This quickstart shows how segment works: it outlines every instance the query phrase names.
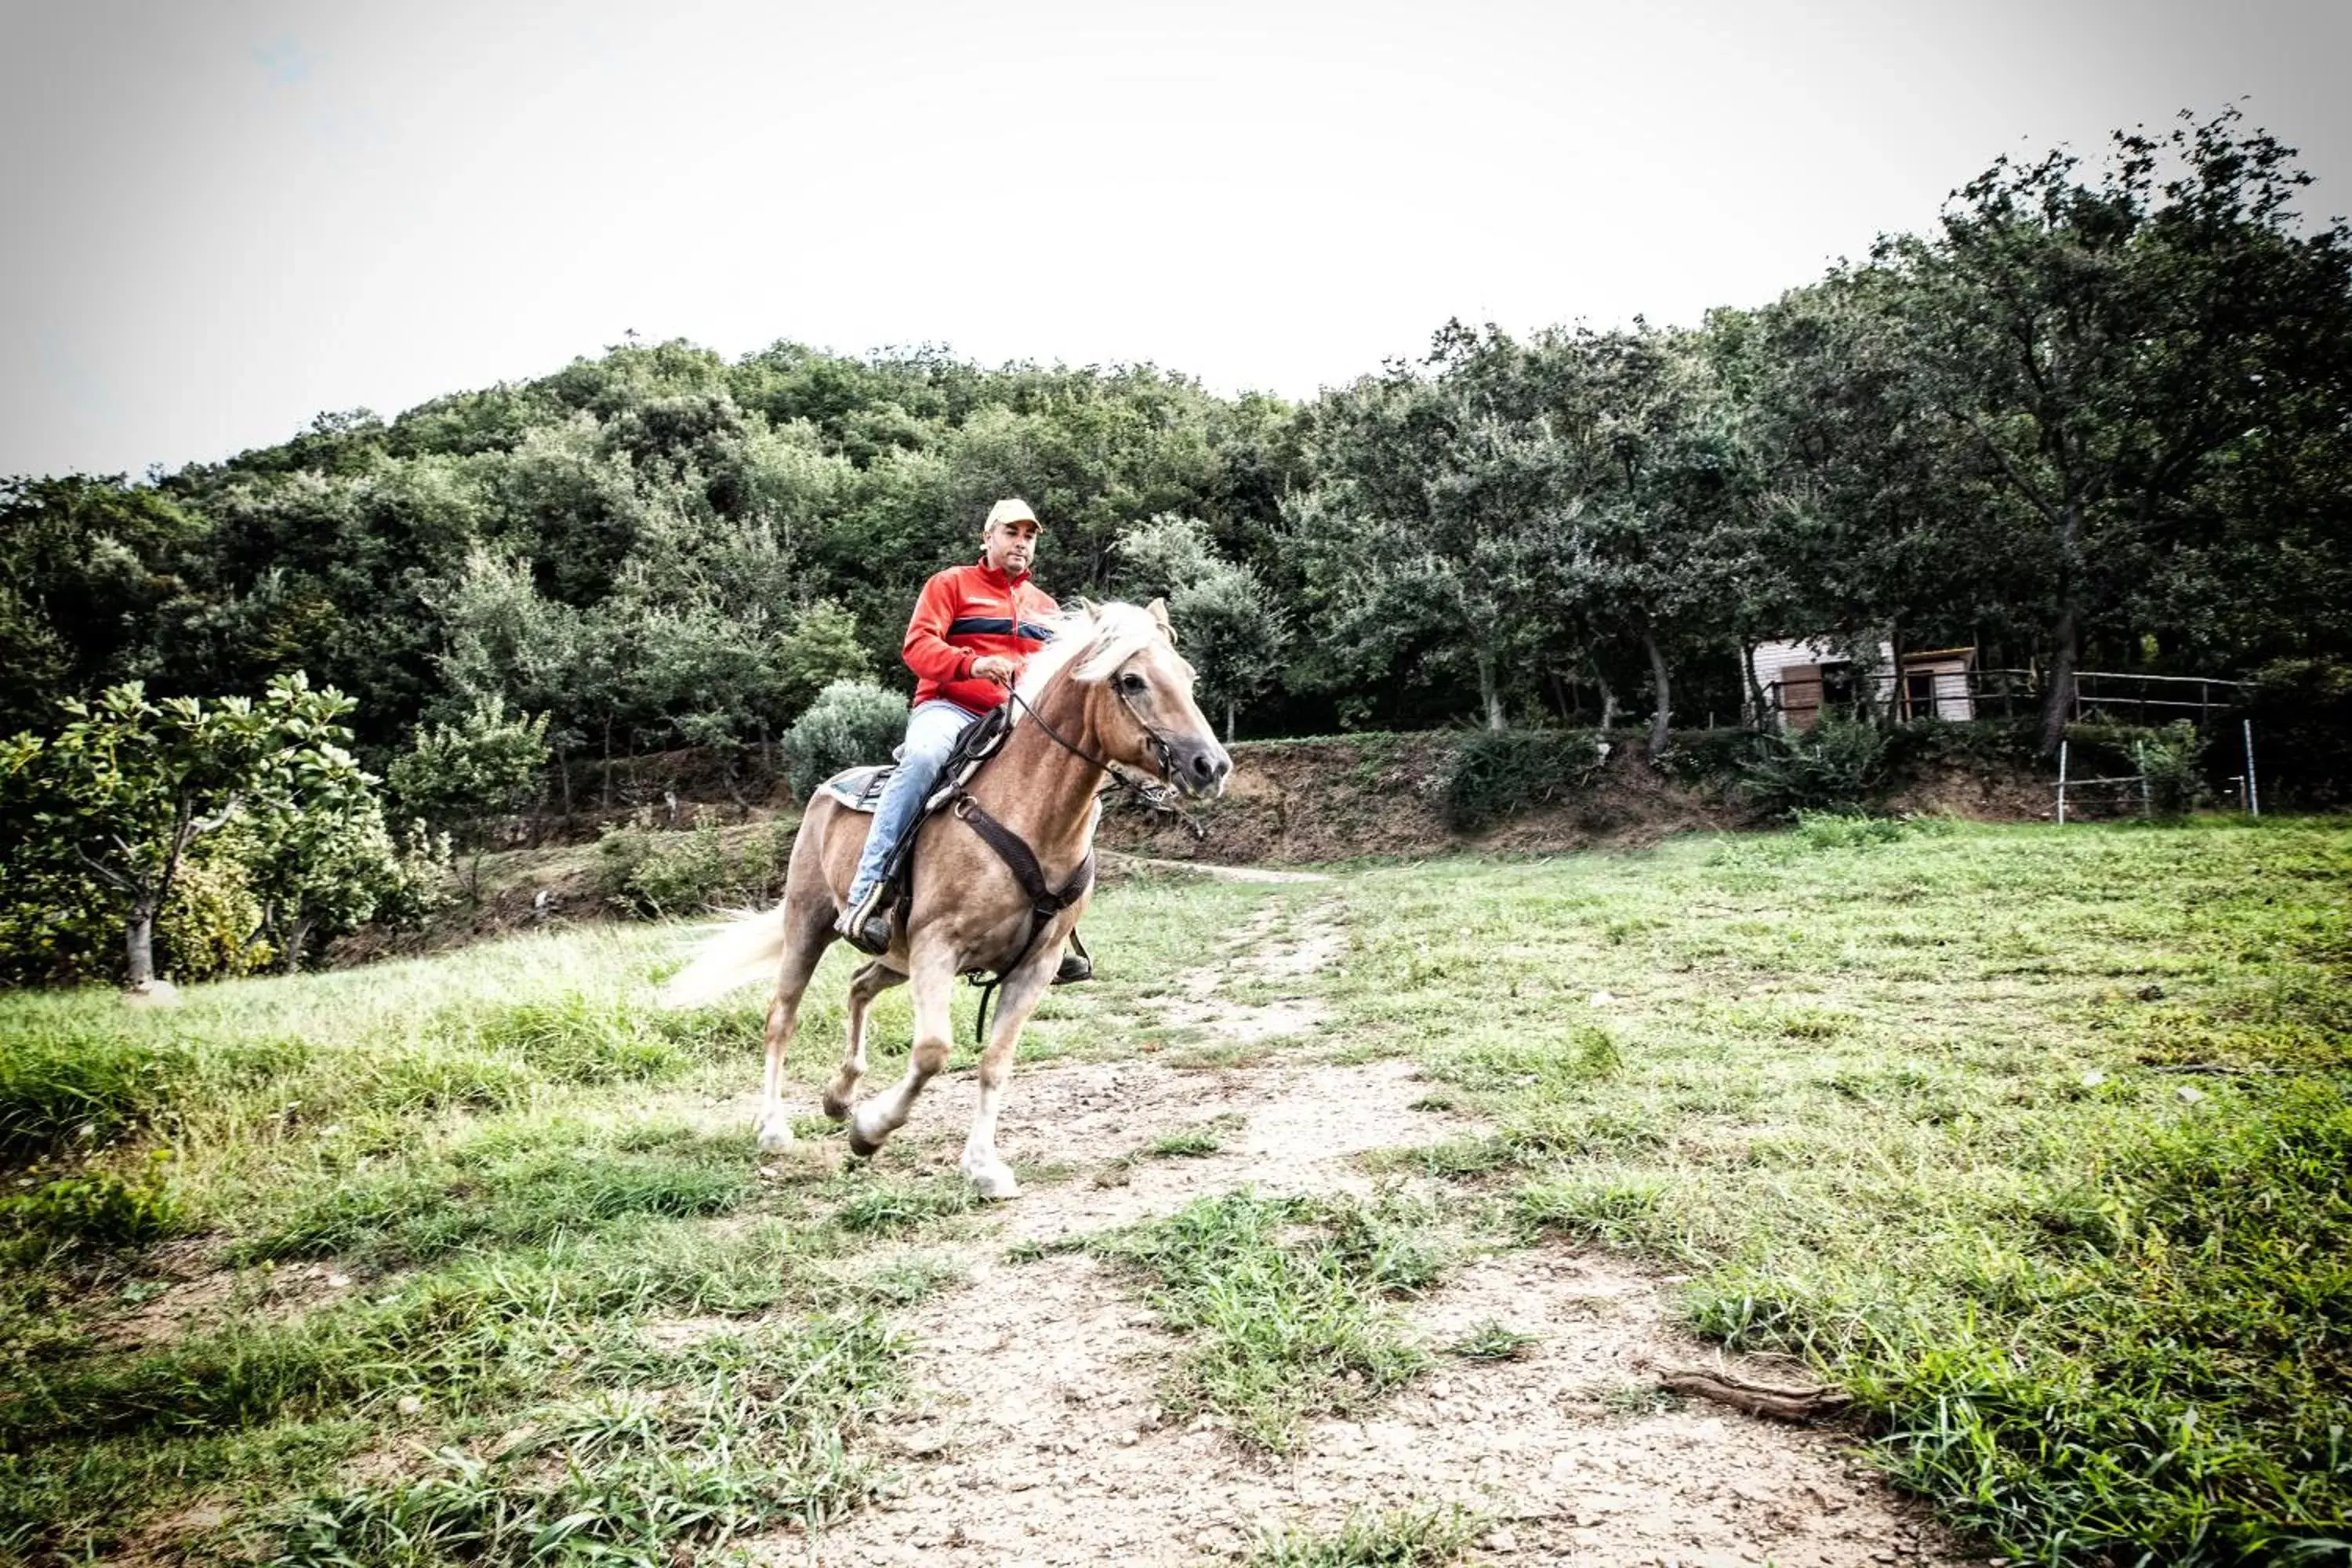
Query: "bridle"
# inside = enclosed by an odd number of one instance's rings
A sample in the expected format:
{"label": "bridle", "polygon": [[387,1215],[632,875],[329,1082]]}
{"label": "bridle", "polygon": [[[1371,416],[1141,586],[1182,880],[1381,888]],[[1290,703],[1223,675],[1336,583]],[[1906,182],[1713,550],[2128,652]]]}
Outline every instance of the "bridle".
{"label": "bridle", "polygon": [[1110,679],[1111,690],[1144,735],[1161,773],[1159,782],[1133,778],[1123,765],[1093,752],[1061,733],[1015,689],[1009,691],[1007,699],[1034,721],[1043,733],[1066,752],[1103,772],[1113,785],[1125,790],[1152,812],[1174,816],[1196,840],[1204,840],[1207,829],[1180,805],[1173,778],[1177,768],[1173,748],[1162,732],[1143,717],[1129,697],[1118,686],[1116,671]]}

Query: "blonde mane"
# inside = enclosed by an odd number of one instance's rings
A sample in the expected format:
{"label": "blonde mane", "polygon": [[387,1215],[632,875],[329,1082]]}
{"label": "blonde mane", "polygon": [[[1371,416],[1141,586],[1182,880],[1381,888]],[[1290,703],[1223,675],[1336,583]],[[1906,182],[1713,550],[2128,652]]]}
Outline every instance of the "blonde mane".
{"label": "blonde mane", "polygon": [[[1159,624],[1146,608],[1121,601],[1062,612],[1043,623],[1052,635],[1045,647],[1027,658],[1015,689],[1024,703],[1035,702],[1056,677],[1067,670],[1072,679],[1083,683],[1099,682],[1160,635]],[[1015,703],[1013,721],[1018,724],[1024,707]]]}

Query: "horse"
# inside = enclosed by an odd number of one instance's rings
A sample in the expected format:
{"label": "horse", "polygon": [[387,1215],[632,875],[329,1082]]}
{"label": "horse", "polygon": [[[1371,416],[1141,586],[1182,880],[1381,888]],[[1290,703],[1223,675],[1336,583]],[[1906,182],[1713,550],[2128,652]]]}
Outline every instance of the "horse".
{"label": "horse", "polygon": [[[929,814],[914,829],[911,888],[889,952],[857,969],[848,989],[845,1056],[822,1099],[826,1116],[847,1124],[851,1152],[868,1158],[908,1120],[919,1096],[949,1058],[950,990],[958,975],[985,970],[1000,977],[1002,996],[979,1069],[980,1098],[960,1165],[965,1179],[987,1200],[1016,1198],[1019,1184],[995,1150],[995,1130],[1019,1036],[1053,978],[1065,942],[1090,902],[1098,794],[1127,769],[1194,797],[1222,794],[1233,763],[1193,699],[1194,670],[1178,653],[1162,601],[1144,606],[1115,603],[1068,611],[1049,623],[1050,641],[1028,660],[1010,695],[1010,729],[999,750],[972,774],[952,808]],[[671,1005],[698,1005],[767,973],[775,977],[765,1025],[766,1068],[756,1137],[762,1152],[782,1151],[794,1138],[782,1094],[784,1063],[803,995],[835,931],[872,818],[815,791],[794,840],[781,903],[709,938],[663,994]],[[866,1068],[866,1016],[881,991],[912,982],[914,1036],[906,1076],[893,1087],[856,1101]],[[999,825],[1026,845],[1035,862],[1026,889],[1006,857],[982,837]],[[1063,889],[1059,908],[1036,897],[1040,872],[1045,888]]]}

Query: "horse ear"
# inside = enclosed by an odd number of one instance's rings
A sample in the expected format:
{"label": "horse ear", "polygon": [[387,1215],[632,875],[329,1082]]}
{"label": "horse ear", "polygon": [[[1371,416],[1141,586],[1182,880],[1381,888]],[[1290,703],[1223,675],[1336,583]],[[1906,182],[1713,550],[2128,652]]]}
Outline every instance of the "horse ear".
{"label": "horse ear", "polygon": [[1145,607],[1169,642],[1172,646],[1177,642],[1176,636],[1168,616],[1164,598],[1155,598]]}
{"label": "horse ear", "polygon": [[1099,619],[1098,608],[1094,601],[1085,596],[1078,596],[1075,601],[1080,613],[1089,621],[1095,621]]}

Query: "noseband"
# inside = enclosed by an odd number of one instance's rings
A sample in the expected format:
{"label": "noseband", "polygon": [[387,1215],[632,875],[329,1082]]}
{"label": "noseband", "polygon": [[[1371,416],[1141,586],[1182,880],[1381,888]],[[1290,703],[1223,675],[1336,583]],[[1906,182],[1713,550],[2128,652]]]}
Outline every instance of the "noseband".
{"label": "noseband", "polygon": [[1117,785],[1124,789],[1155,813],[1176,815],[1196,840],[1205,839],[1206,830],[1177,804],[1174,779],[1176,765],[1173,749],[1161,731],[1144,719],[1130,699],[1113,683],[1112,690],[1143,734],[1159,767],[1160,778],[1157,784],[1132,779],[1119,763],[1093,752],[1061,734],[1016,689],[1007,698],[1035,721],[1043,733],[1066,751],[1100,770]]}

